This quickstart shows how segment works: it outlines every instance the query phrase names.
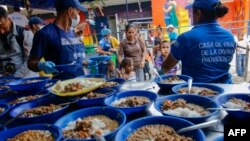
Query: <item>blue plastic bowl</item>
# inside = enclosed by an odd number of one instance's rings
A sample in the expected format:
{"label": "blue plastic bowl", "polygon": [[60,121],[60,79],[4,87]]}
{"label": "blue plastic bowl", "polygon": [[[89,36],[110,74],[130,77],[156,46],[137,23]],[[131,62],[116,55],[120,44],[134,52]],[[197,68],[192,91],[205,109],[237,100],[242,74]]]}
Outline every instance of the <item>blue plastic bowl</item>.
{"label": "blue plastic bowl", "polygon": [[106,75],[102,74],[90,75],[92,74],[89,75],[79,76],[79,78],[101,78],[106,79]]}
{"label": "blue plastic bowl", "polygon": [[156,100],[154,103],[154,107],[155,107],[157,111],[161,112],[163,115],[168,116],[172,116],[182,118],[186,120],[190,121],[194,123],[200,123],[204,122],[210,117],[216,114],[218,114],[219,111],[217,110],[210,110],[210,114],[204,115],[206,116],[196,117],[189,117],[177,116],[169,114],[164,113],[161,109],[161,105],[162,106],[164,101],[167,100],[175,101],[175,100],[179,99],[183,99],[187,101],[187,103],[192,103],[203,107],[204,108],[219,108],[219,104],[216,103],[216,102],[209,98],[197,95],[188,95],[178,94],[176,95],[172,95],[166,96]]}
{"label": "blue plastic bowl", "polygon": [[1,113],[0,114],[0,119],[2,119],[7,113],[10,109],[10,105],[5,103],[0,103],[0,108],[4,108],[5,110]]}
{"label": "blue plastic bowl", "polygon": [[64,65],[56,65],[54,68],[59,72],[74,72],[81,66],[78,64],[66,64]]}
{"label": "blue plastic bowl", "polygon": [[[12,97],[8,97],[3,99],[0,99],[0,102],[7,103],[11,102],[12,101],[13,101],[18,98],[27,96],[32,95],[36,95],[34,94],[27,94],[29,95],[25,94],[20,94],[22,93],[19,94]],[[26,102],[15,104],[10,104],[11,107],[22,104],[26,103],[31,102],[42,99],[47,96],[49,95],[49,91],[47,90],[42,91],[40,94],[43,95],[39,98]]]}
{"label": "blue plastic bowl", "polygon": [[[66,113],[66,111],[69,106],[70,105],[68,105],[54,112],[47,114],[39,116],[33,117],[27,117],[23,118],[21,117],[16,120],[17,123],[19,124],[36,123],[52,123],[54,122]],[[50,98],[46,99],[44,99],[37,101],[30,102],[16,106],[14,107],[10,113],[10,117],[14,118],[19,115],[22,111],[33,108],[40,106],[51,104],[58,104],[68,102],[67,100],[62,98],[61,99],[57,98],[57,99]]]}
{"label": "blue plastic bowl", "polygon": [[[185,127],[191,126],[194,125],[194,124],[186,120],[174,117],[170,117],[155,116],[151,117],[145,117],[132,121],[128,123],[119,130],[115,138],[115,141],[126,141],[127,138],[136,130],[141,127],[146,126],[144,125],[162,124],[172,127],[176,130],[176,131]],[[186,132],[180,135],[185,135],[185,136],[193,138],[196,141],[205,141],[205,136],[203,132],[199,129],[200,130],[197,130]]]}
{"label": "blue plastic bowl", "polygon": [[[133,115],[131,114],[146,112],[149,108],[153,102],[157,97],[157,94],[154,93],[149,91],[137,90],[130,90],[132,91],[128,91],[120,92],[105,99],[104,104],[110,107],[111,107],[122,110],[126,115]],[[150,103],[141,106],[135,107],[130,107],[126,108],[116,107],[111,104],[116,100],[127,97],[129,97],[130,96],[142,96],[146,97],[150,99]]]}
{"label": "blue plastic bowl", "polygon": [[126,81],[125,79],[121,78],[113,78],[115,79],[111,79],[106,82],[117,82],[118,84],[118,85],[111,87],[105,87],[108,88],[114,89],[118,92],[119,92],[121,88]]}
{"label": "blue plastic bowl", "polygon": [[0,77],[0,86],[5,85],[7,83],[17,80],[22,79],[19,77],[13,77],[7,76],[5,77]]}
{"label": "blue plastic bowl", "polygon": [[[104,138],[108,141],[112,140],[118,130],[124,125],[126,121],[126,117],[124,113],[121,111],[113,108],[105,107],[93,107],[91,108],[87,108],[75,111],[64,116],[57,121],[56,121],[55,125],[61,128],[62,129],[66,127],[68,123],[76,120],[79,118],[83,118],[88,116],[103,115],[104,115],[114,120],[118,121],[119,125],[119,126],[117,129],[110,133],[104,136]],[[83,140],[86,141],[95,141],[95,139],[89,139],[87,140]],[[75,141],[77,140],[72,140],[66,139],[69,141]],[[81,141],[83,141],[82,139]]]}
{"label": "blue plastic bowl", "polygon": [[[227,102],[232,98],[237,98],[245,101],[250,102],[250,94],[244,94],[238,93],[234,94],[227,94],[217,95],[219,96],[215,97],[215,101],[219,104],[224,107],[226,106],[223,106],[226,102]],[[232,116],[239,119],[250,119],[250,112],[242,111],[227,111],[228,115],[231,116]]]}
{"label": "blue plastic bowl", "polygon": [[62,131],[57,127],[53,125],[43,124],[32,124],[34,125],[30,125],[22,126],[14,128],[1,132],[0,133],[1,141],[5,141],[10,138],[12,138],[21,133],[29,130],[46,130],[51,132],[55,140],[55,141],[59,141],[61,139],[62,135]]}
{"label": "blue plastic bowl", "polygon": [[[13,90],[17,91],[32,92],[37,92],[43,89],[48,81],[51,80],[47,77],[35,77],[31,78],[27,78],[14,81],[10,82],[11,83],[6,83],[6,85],[10,87]],[[22,84],[27,81],[29,80],[40,80],[40,81],[28,84]]]}
{"label": "blue plastic bowl", "polygon": [[[201,87],[207,88],[213,90],[213,91],[217,91],[218,93],[217,95],[224,93],[224,89],[223,88],[216,85],[204,83],[193,83],[192,86]],[[182,84],[178,85],[172,88],[172,91],[177,94],[181,94],[178,92],[179,89],[188,87],[188,84]],[[214,97],[212,96],[207,96],[210,97]]]}
{"label": "blue plastic bowl", "polygon": [[[162,89],[164,89],[171,90],[172,88],[173,87],[179,84],[167,84],[160,81],[162,80],[158,77],[157,76],[154,80],[155,84],[156,82],[158,86]],[[190,78],[191,80],[192,78],[192,77],[185,75],[161,75],[161,77],[164,81],[165,80],[171,77],[176,76],[177,76],[181,79],[185,81],[186,81],[186,84]]]}
{"label": "blue plastic bowl", "polygon": [[224,136],[220,136],[220,137],[215,138],[213,141],[224,141]]}
{"label": "blue plastic bowl", "polygon": [[81,99],[75,104],[79,107],[83,107],[98,106],[103,106],[104,104],[104,102],[105,98],[115,94],[117,92],[113,89],[107,88],[100,88],[102,89],[98,89],[92,92],[102,93],[107,94],[106,96],[98,98],[86,99]]}

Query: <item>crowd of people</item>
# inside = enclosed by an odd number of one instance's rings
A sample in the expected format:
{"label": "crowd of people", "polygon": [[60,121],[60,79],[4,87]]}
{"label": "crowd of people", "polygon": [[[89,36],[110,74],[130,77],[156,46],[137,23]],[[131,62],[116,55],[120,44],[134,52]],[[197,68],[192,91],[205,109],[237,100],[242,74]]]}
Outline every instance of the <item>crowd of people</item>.
{"label": "crowd of people", "polygon": [[[210,0],[207,2],[200,0],[195,0],[193,5],[194,27],[193,29],[179,36],[175,28],[178,24],[174,25],[166,18],[168,37],[165,37],[164,30],[160,25],[148,31],[148,39],[142,37],[136,25],[132,24],[127,24],[124,28],[124,36],[120,41],[113,36],[111,30],[105,27],[101,32],[102,38],[99,42],[96,52],[100,55],[111,56],[111,61],[99,63],[99,73],[104,74],[109,78],[122,78],[133,81],[144,81],[152,78],[152,65],[161,74],[176,74],[179,68],[179,62],[182,62],[182,73],[193,77],[195,82],[224,83],[232,83],[231,76],[228,71],[229,71],[231,61],[236,47],[236,43],[231,33],[223,28],[217,23],[217,19],[222,17],[227,14],[228,8],[217,0]],[[55,78],[64,80],[86,74],[83,70],[83,66],[87,66],[92,63],[85,59],[84,45],[82,39],[84,24],[80,24],[80,19],[79,12],[88,10],[77,1],[65,0],[56,0],[55,6],[57,13],[54,23],[47,24],[41,19],[37,17],[31,17],[28,21],[20,22],[14,21],[20,19],[10,18],[17,14],[8,15],[8,12],[2,7],[0,7],[0,58],[5,58],[1,60],[0,69],[13,74],[17,77],[26,77],[37,76],[40,71],[49,74],[55,74]],[[244,68],[245,52],[237,47],[237,71],[239,76],[243,76]],[[64,72],[58,72],[54,67],[61,64],[78,64],[79,66],[74,73]],[[242,34],[239,34],[237,40],[238,46],[249,47],[249,44],[245,42]],[[172,0],[165,7],[165,12],[174,12],[176,5]],[[148,45],[152,46],[152,51],[148,49]]]}

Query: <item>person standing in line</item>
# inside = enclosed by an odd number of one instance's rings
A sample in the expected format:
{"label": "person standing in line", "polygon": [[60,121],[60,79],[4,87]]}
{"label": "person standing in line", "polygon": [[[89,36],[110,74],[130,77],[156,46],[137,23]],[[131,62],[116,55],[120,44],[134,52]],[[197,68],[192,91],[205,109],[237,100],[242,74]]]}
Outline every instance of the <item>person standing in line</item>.
{"label": "person standing in line", "polygon": [[18,5],[14,5],[13,9],[14,11],[14,13],[10,14],[9,13],[9,18],[11,18],[13,22],[17,25],[21,26],[22,27],[26,27],[28,24],[28,18],[24,15],[22,14],[19,6]]}
{"label": "person standing in line", "polygon": [[137,37],[136,34],[137,30],[135,25],[131,24],[128,24],[126,27],[126,39],[124,40],[120,43],[120,47],[118,53],[118,58],[119,64],[121,64],[124,57],[125,58],[129,58],[133,60],[133,66],[134,70],[136,73],[136,81],[142,82],[143,80],[144,82],[144,73],[143,69],[145,64],[146,51],[146,47],[145,43],[142,39]]}
{"label": "person standing in line", "polygon": [[236,70],[237,74],[239,77],[243,77],[244,75],[245,70],[246,68],[245,69],[246,57],[246,51],[248,47],[249,49],[249,43],[245,37],[244,39],[244,34],[245,33],[242,32],[238,33],[237,38],[237,42],[236,40],[237,45],[236,52]]}

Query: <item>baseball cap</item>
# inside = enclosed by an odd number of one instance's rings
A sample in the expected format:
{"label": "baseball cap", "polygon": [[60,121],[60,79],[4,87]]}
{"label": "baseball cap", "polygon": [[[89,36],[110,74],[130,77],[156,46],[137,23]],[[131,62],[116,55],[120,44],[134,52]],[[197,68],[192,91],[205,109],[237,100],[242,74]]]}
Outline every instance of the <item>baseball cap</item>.
{"label": "baseball cap", "polygon": [[193,6],[204,9],[211,11],[215,10],[214,9],[214,4],[218,3],[221,1],[219,0],[195,0],[193,4],[191,5]]}
{"label": "baseball cap", "polygon": [[29,20],[28,24],[30,25],[37,24],[45,24],[45,23],[41,18],[34,16],[36,17],[31,17]]}
{"label": "baseball cap", "polygon": [[101,31],[101,35],[104,36],[109,35],[107,34],[111,34],[111,30],[107,28],[103,28]]}
{"label": "baseball cap", "polygon": [[64,11],[71,7],[75,8],[83,12],[86,12],[88,10],[85,6],[81,5],[79,1],[77,0],[56,0],[55,5],[56,10],[59,11]]}
{"label": "baseball cap", "polygon": [[167,30],[169,28],[173,28],[175,27],[171,24],[167,26]]}

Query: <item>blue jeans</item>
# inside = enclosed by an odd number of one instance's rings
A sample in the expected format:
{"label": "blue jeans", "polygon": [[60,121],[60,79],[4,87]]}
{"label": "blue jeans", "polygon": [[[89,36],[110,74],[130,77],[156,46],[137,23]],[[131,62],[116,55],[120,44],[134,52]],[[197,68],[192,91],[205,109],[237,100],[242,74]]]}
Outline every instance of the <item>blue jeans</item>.
{"label": "blue jeans", "polygon": [[246,54],[236,54],[236,71],[238,75],[238,76],[243,77],[245,69]]}

